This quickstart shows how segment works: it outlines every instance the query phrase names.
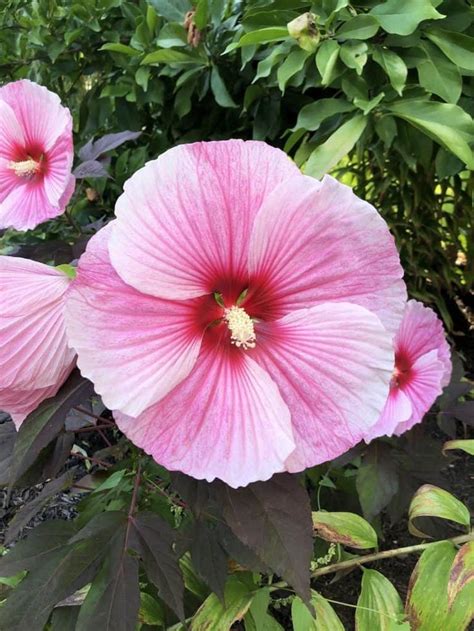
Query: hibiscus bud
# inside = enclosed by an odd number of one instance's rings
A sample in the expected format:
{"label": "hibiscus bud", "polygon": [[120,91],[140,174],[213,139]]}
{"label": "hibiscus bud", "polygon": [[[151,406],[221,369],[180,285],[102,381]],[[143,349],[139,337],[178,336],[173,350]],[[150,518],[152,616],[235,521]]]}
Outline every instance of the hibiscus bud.
{"label": "hibiscus bud", "polygon": [[301,48],[309,52],[315,52],[319,44],[320,38],[320,34],[316,24],[317,17],[314,13],[306,12],[293,20],[287,24],[288,31],[291,37],[295,38]]}

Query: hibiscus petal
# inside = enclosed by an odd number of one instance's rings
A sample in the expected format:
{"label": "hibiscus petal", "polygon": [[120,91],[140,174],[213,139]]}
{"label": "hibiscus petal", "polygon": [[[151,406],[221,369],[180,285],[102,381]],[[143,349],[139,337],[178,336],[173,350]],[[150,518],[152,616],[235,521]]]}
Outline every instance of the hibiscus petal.
{"label": "hibiscus petal", "polygon": [[[0,95],[0,156],[6,160],[11,161],[16,155],[17,147],[24,145],[24,134],[12,108],[8,103],[2,101]],[[0,201],[2,197],[0,188]]]}
{"label": "hibiscus petal", "polygon": [[439,360],[437,351],[433,350],[418,358],[411,368],[411,378],[403,387],[404,393],[410,400],[413,412],[410,418],[405,422],[400,423],[396,428],[394,434],[399,435],[412,428],[416,424],[422,421],[423,417],[433,404],[442,391],[441,384],[445,369],[443,362]]}
{"label": "hibiscus petal", "polygon": [[27,145],[40,145],[47,152],[54,144],[57,139],[71,123],[71,116],[69,110],[62,106],[58,95],[37,84],[25,79],[6,84],[0,91],[0,101],[6,102],[15,113],[16,118],[23,131],[24,137]]}
{"label": "hibiscus petal", "polygon": [[297,309],[331,301],[356,303],[376,313],[386,327],[394,333],[402,317],[406,296],[406,289],[402,279],[403,273],[394,241],[385,222],[373,207],[355,196],[350,188],[327,176],[320,182],[305,176],[284,181],[266,200],[256,218],[250,244],[249,267],[250,274],[263,279],[278,307],[276,311],[283,315]]}
{"label": "hibiscus petal", "polygon": [[48,151],[47,160],[47,169],[43,179],[43,183],[48,199],[51,204],[63,209],[69,200],[70,197],[65,196],[65,190],[69,193],[71,186],[71,178],[75,181],[71,173],[73,158],[72,130],[69,126],[65,131],[57,140],[52,148]]}
{"label": "hibiscus petal", "polygon": [[381,415],[377,423],[366,432],[364,438],[367,443],[376,438],[382,436],[392,436],[399,424],[408,421],[412,415],[412,406],[410,400],[403,391],[402,389],[396,387],[392,387]]}
{"label": "hibiscus petal", "polygon": [[66,367],[70,367],[74,361],[75,353],[68,348],[64,324],[64,300],[70,281],[64,273],[47,265],[21,258],[2,256],[0,262],[0,388],[10,388],[29,390],[56,385]]}
{"label": "hibiscus petal", "polygon": [[182,145],[168,151],[136,173],[126,184],[116,206],[117,221],[112,234],[110,249],[112,264],[125,282],[145,293],[168,299],[185,299],[199,296],[217,289],[222,278],[247,279],[247,264],[248,244],[254,218],[264,199],[282,181],[300,172],[284,153],[261,142],[230,141]]}
{"label": "hibiscus petal", "polygon": [[258,364],[245,354],[233,349],[227,353],[218,348],[209,347],[203,350],[192,373],[164,399],[135,419],[115,412],[117,424],[130,440],[150,454],[159,463],[171,470],[179,470],[196,478],[211,481],[218,478],[235,488],[259,480],[265,480],[284,469],[284,462],[294,447],[289,411],[272,379]]}
{"label": "hibiscus petal", "polygon": [[202,333],[193,323],[194,310],[192,301],[173,302],[159,299],[140,293],[122,281],[111,265],[107,247],[112,227],[110,223],[92,238],[85,253],[80,259],[77,277],[73,283],[67,299],[66,320],[69,342],[78,354],[78,365],[83,375],[91,380],[107,406],[111,409],[119,409],[128,414],[137,415],[163,397],[189,374],[199,353]]}
{"label": "hibiscus petal", "polygon": [[26,181],[20,182],[0,204],[0,228],[13,228],[21,231],[32,229],[41,223],[62,214],[64,208],[52,204],[47,197],[45,190],[41,182],[32,182]]}
{"label": "hibiscus petal", "polygon": [[374,314],[359,306],[346,303],[328,303],[294,312],[275,322],[256,325],[257,343],[252,355],[268,372],[277,384],[291,412],[297,450],[287,460],[287,468],[291,473],[329,460],[345,452],[363,438],[364,434],[377,420],[385,404],[394,362],[391,337]]}
{"label": "hibiscus petal", "polygon": [[407,304],[402,322],[395,339],[396,348],[405,352],[412,362],[429,352],[433,350],[437,350],[439,360],[444,365],[442,387],[446,386],[449,382],[452,368],[450,354],[450,350],[443,327],[442,323],[433,310],[414,300],[410,300]]}

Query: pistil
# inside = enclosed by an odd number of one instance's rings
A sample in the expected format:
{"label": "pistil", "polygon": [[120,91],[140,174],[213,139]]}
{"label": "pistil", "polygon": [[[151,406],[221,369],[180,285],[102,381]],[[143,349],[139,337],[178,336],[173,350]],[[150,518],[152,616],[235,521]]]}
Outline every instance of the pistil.
{"label": "pistil", "polygon": [[226,309],[224,313],[224,318],[227,324],[231,334],[231,343],[237,347],[246,350],[256,347],[256,338],[253,320],[242,307],[234,306]]}

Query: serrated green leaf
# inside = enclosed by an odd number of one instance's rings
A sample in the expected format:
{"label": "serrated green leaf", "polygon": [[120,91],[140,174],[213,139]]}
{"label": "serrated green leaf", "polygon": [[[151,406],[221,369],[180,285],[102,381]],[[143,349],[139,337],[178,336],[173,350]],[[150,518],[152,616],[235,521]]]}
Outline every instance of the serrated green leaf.
{"label": "serrated green leaf", "polygon": [[430,0],[386,0],[388,1],[378,4],[368,13],[375,18],[383,29],[389,33],[401,35],[408,35],[414,32],[420,22],[429,19],[443,19],[445,16],[437,11]]}
{"label": "serrated green leaf", "polygon": [[406,82],[408,70],[406,64],[400,56],[387,48],[380,46],[378,46],[373,48],[372,56],[373,60],[381,66],[389,78],[391,84],[395,91],[401,96]]}
{"label": "serrated green leaf", "polygon": [[338,43],[334,40],[325,40],[319,48],[316,55],[316,65],[321,76],[322,85],[329,85],[336,76],[337,76],[336,65],[338,59],[340,47]]}
{"label": "serrated green leaf", "polygon": [[301,129],[305,129],[310,131],[314,131],[318,129],[323,121],[334,115],[347,112],[354,109],[353,105],[344,99],[329,98],[327,99],[320,99],[313,103],[306,105],[300,110],[294,130]]}
{"label": "serrated green leaf", "polygon": [[391,582],[377,570],[363,569],[362,588],[357,602],[356,617],[356,631],[368,631],[372,630],[383,631],[410,631],[409,624],[401,622],[404,618],[403,605],[400,596]]}
{"label": "serrated green leaf", "polygon": [[317,535],[327,541],[338,543],[351,547],[361,549],[373,548],[378,545],[377,534],[371,525],[364,519],[356,514],[345,512],[328,512],[318,511],[312,513],[313,526]]}
{"label": "serrated green leaf", "polygon": [[470,168],[474,168],[474,155],[468,143],[474,141],[474,122],[470,115],[460,107],[450,104],[414,99],[392,103],[388,108],[393,114],[407,121],[425,133],[459,158]]}
{"label": "serrated green leaf", "polygon": [[474,37],[463,34],[436,28],[429,28],[424,32],[427,38],[431,40],[453,63],[460,67],[474,71]]}
{"label": "serrated green leaf", "polygon": [[293,627],[293,631],[344,631],[344,627],[334,610],[328,601],[313,589],[311,592],[311,603],[315,612],[315,618],[311,613],[308,608],[299,597],[293,598],[291,612]]}
{"label": "serrated green leaf", "polygon": [[339,128],[322,144],[315,149],[310,156],[304,167],[304,173],[311,176],[319,179],[339,162],[344,157],[351,151],[363,132],[367,124],[367,119],[363,114],[355,116],[347,121]]}
{"label": "serrated green leaf", "polygon": [[416,518],[423,517],[436,517],[456,522],[468,528],[470,524],[470,516],[468,508],[449,492],[433,485],[426,484],[421,487],[412,499],[409,510],[409,531],[416,536],[424,537],[428,536],[417,528],[413,522]]}
{"label": "serrated green leaf", "polygon": [[445,101],[449,103],[457,103],[462,91],[462,82],[461,75],[457,66],[452,63],[432,44],[426,42],[422,47],[426,57],[417,63],[417,68],[420,85],[428,91],[440,97]]}
{"label": "serrated green leaf", "polygon": [[336,38],[346,40],[350,39],[363,40],[373,37],[379,29],[379,24],[376,18],[367,14],[360,14],[343,23],[343,25],[336,31]]}

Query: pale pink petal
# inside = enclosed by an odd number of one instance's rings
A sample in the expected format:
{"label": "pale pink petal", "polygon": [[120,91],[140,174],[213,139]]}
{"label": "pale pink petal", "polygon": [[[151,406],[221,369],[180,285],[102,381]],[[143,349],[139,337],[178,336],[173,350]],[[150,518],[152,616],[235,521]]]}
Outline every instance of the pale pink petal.
{"label": "pale pink petal", "polygon": [[67,367],[73,363],[75,354],[68,348],[64,324],[64,300],[70,281],[64,273],[52,267],[26,259],[2,256],[0,262],[0,389],[8,388],[30,390],[56,385]]}
{"label": "pale pink petal", "polygon": [[59,200],[58,205],[61,208],[65,209],[71,198],[75,190],[76,182],[76,178],[71,174],[66,184],[66,187],[62,195]]}
{"label": "pale pink petal", "polygon": [[136,418],[127,417],[120,413],[115,413],[117,424],[130,440],[151,455],[158,462],[170,470],[179,470],[196,478],[211,481],[218,478],[235,488],[259,480],[265,480],[284,469],[284,462],[294,447],[289,411],[271,377],[246,354],[231,349],[223,353],[222,349],[204,348],[191,374],[164,399]]}
{"label": "pale pink petal", "polygon": [[[25,139],[22,129],[16,117],[13,109],[6,102],[2,101],[0,95],[0,158],[10,161],[15,158],[18,147],[23,146]],[[0,201],[2,198],[2,192],[0,187]]]}
{"label": "pale pink petal", "polygon": [[426,414],[442,391],[441,383],[445,369],[443,362],[439,360],[437,351],[430,351],[416,360],[411,369],[412,375],[409,381],[405,384],[403,389],[405,394],[410,400],[413,412],[410,418],[405,422],[400,423],[396,428],[394,434],[400,435],[415,425],[423,420],[423,416]]}
{"label": "pale pink petal", "polygon": [[0,90],[0,101],[6,102],[15,113],[15,117],[23,131],[26,144],[31,145],[41,144],[43,149],[47,151],[53,146],[57,139],[71,124],[71,116],[69,110],[61,105],[58,95],[37,84],[25,79],[4,85]]}
{"label": "pale pink petal", "polygon": [[406,289],[402,279],[403,273],[394,241],[385,222],[372,206],[356,197],[350,188],[326,175],[321,183],[304,175],[284,182],[266,200],[256,218],[250,246],[249,269],[251,276],[263,279],[280,315],[302,308],[330,301],[345,301],[358,304],[376,313],[387,328],[394,333],[401,319],[406,299]]}
{"label": "pale pink petal", "polygon": [[15,174],[10,165],[12,160],[0,156],[0,210],[2,201],[18,186],[18,178]]}
{"label": "pale pink petal", "polygon": [[26,180],[18,182],[8,195],[0,204],[0,228],[13,228],[17,230],[27,230],[32,229],[46,220],[51,219],[63,213],[65,209],[50,203],[43,186],[41,182],[33,182]]}
{"label": "pale pink petal", "polygon": [[377,423],[366,432],[364,438],[367,443],[376,438],[384,435],[388,436],[392,436],[398,425],[409,420],[412,414],[412,406],[410,400],[401,388],[396,387],[392,387],[388,397],[383,411]]}
{"label": "pale pink petal", "polygon": [[168,151],[136,173],[125,185],[123,194],[116,204],[117,223],[114,228],[110,245],[111,262],[124,281],[145,293],[168,299],[185,299],[199,296],[220,288],[220,284],[247,279],[247,258],[250,235],[255,216],[263,201],[280,182],[300,172],[284,153],[261,142],[231,140],[181,145]]}
{"label": "pale pink petal", "polygon": [[44,178],[43,183],[49,202],[63,210],[72,194],[71,186],[75,183],[75,179],[71,174],[73,159],[72,129],[68,127],[65,133],[60,136],[54,145],[47,154],[47,169]]}
{"label": "pale pink petal", "polygon": [[294,312],[275,322],[256,325],[256,348],[249,352],[268,372],[276,383],[291,413],[297,450],[287,460],[287,470],[294,472],[327,461],[345,452],[363,438],[364,434],[376,421],[385,405],[394,362],[391,338],[376,316],[360,306],[346,303],[328,303]]}
{"label": "pale pink petal", "polygon": [[203,333],[194,323],[194,301],[171,302],[148,296],[137,291],[123,282],[110,264],[107,246],[112,228],[110,224],[92,238],[85,253],[80,259],[77,276],[68,295],[66,319],[69,342],[78,354],[78,365],[83,375],[91,380],[107,406],[111,409],[118,409],[128,414],[137,415],[154,403],[162,398],[189,374],[197,358]]}
{"label": "pale pink petal", "polygon": [[10,388],[4,389],[0,388],[0,409],[9,413],[18,430],[25,419],[25,418],[37,408],[43,400],[54,396],[67,378],[74,367],[74,363],[67,366],[59,378],[57,383],[51,386],[30,390],[26,390]]}
{"label": "pale pink petal", "polygon": [[437,349],[439,359],[444,367],[442,382],[443,387],[449,383],[451,372],[451,354],[442,323],[433,310],[414,300],[410,300],[407,304],[402,322],[395,339],[396,349],[405,353],[412,362],[429,352]]}

